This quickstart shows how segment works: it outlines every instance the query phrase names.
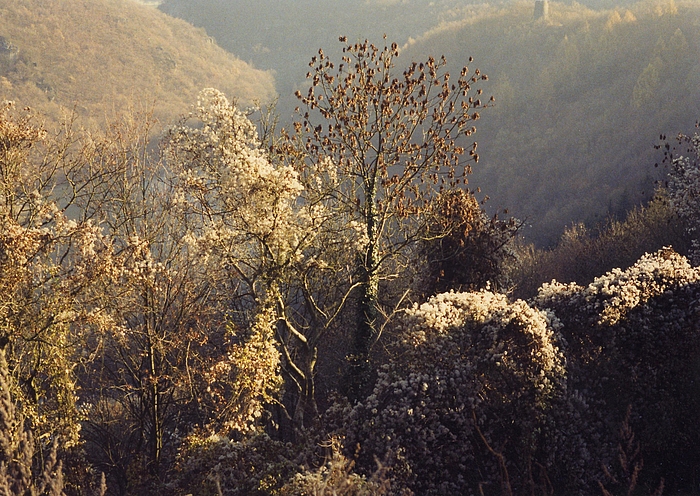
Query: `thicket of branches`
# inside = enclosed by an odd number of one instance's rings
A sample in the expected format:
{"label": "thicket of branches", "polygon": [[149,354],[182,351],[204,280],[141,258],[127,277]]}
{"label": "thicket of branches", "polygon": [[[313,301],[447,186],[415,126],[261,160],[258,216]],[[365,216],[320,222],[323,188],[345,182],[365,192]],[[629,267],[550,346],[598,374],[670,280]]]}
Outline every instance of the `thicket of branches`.
{"label": "thicket of branches", "polygon": [[[477,160],[474,123],[484,103],[478,85],[486,76],[466,68],[450,79],[443,59],[411,64],[399,71],[397,46],[376,47],[367,43],[346,46],[346,59],[337,67],[321,53],[311,62],[309,93],[300,96],[304,108],[293,131],[276,131],[268,115],[240,110],[216,89],[203,90],[193,112],[158,136],[149,115],[127,115],[100,133],[77,132],[69,124],[51,136],[30,112],[6,103],[0,113],[0,491],[6,494],[501,494],[607,494],[686,489],[699,463],[696,437],[700,271],[668,246],[638,258],[635,249],[610,271],[597,260],[643,231],[639,245],[652,247],[671,220],[695,235],[694,180],[698,167],[696,137],[683,140],[694,154],[673,157],[669,193],[623,222],[610,224],[598,238],[569,235],[553,253],[529,252],[515,243],[519,222],[488,217],[466,184],[466,175]],[[539,284],[539,277],[585,255],[590,262],[574,282]],[[512,296],[519,288],[533,296],[527,301]]]}

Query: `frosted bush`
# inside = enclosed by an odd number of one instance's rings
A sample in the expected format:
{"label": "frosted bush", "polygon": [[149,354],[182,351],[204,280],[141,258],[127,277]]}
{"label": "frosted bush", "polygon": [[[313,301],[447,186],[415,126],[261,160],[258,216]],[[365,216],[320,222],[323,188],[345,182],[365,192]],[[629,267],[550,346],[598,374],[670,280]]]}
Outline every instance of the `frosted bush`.
{"label": "frosted bush", "polygon": [[688,231],[692,238],[692,249],[690,255],[694,265],[700,264],[700,240],[699,236],[700,220],[700,137],[696,132],[693,136],[679,135],[678,142],[687,146],[687,155],[674,156],[670,150],[666,154],[666,159],[670,165],[668,177],[668,187],[671,206],[688,224]]}
{"label": "frosted bush", "polygon": [[204,374],[208,396],[217,414],[215,424],[221,432],[236,432],[240,434],[250,434],[261,430],[259,421],[263,414],[265,406],[273,402],[281,386],[280,365],[280,354],[276,347],[273,335],[274,329],[274,313],[267,307],[258,314],[248,337],[235,336],[240,341],[232,345],[225,356],[215,362]]}
{"label": "frosted bush", "polygon": [[211,264],[213,271],[225,267],[229,274],[244,282],[254,299],[276,298],[275,287],[287,284],[301,273],[306,277],[312,267],[323,269],[330,262],[328,252],[341,249],[346,251],[361,242],[362,230],[358,224],[348,222],[347,216],[339,215],[326,205],[338,179],[330,169],[325,176],[309,177],[307,186],[292,165],[273,160],[258,138],[255,126],[246,115],[217,90],[207,89],[201,92],[196,110],[189,121],[171,130],[166,144],[168,158],[178,172],[178,206],[187,218],[189,227],[185,239],[190,247],[200,253],[202,263]]}
{"label": "frosted bush", "polygon": [[168,486],[178,494],[196,494],[202,496],[249,496],[277,494],[281,487],[300,469],[293,461],[298,454],[290,444],[276,441],[264,434],[238,441],[216,435],[204,435],[192,434],[186,438],[178,454],[175,472]]}
{"label": "frosted bush", "polygon": [[618,428],[631,404],[633,414],[630,423],[642,446],[646,478],[655,485],[665,476],[668,487],[682,487],[699,461],[695,450],[700,438],[695,427],[700,420],[700,335],[700,269],[693,268],[687,260],[668,248],[646,255],[627,270],[616,269],[583,286],[554,282],[544,285],[529,305],[523,301],[509,302],[505,296],[486,292],[437,295],[426,303],[406,311],[400,329],[394,363],[381,371],[373,395],[353,409],[347,433],[347,450],[360,444],[360,465],[369,472],[374,457],[388,456],[393,482],[423,494],[479,494],[479,487],[497,494],[509,483],[514,495],[524,493],[545,478],[557,494],[592,494],[603,472],[600,464],[611,465],[616,454]]}
{"label": "frosted bush", "polygon": [[317,470],[308,470],[296,474],[280,491],[280,496],[304,496],[308,495],[321,496],[351,495],[356,496],[381,496],[389,493],[389,483],[384,476],[384,471],[382,466],[368,479],[353,472],[354,462],[342,454],[339,440],[333,439],[328,443],[331,453]]}
{"label": "frosted bush", "polygon": [[400,325],[401,342],[396,352],[400,359],[380,372],[374,394],[352,411],[347,446],[351,449],[359,443],[364,467],[371,469],[374,457],[390,457],[391,474],[398,487],[404,485],[419,494],[477,494],[480,483],[496,489],[504,481],[499,461],[490,448],[505,457],[513,487],[524,488],[528,460],[540,459],[551,404],[565,392],[565,360],[559,345],[557,320],[551,313],[532,308],[522,301],[510,303],[504,295],[484,291],[477,293],[450,293],[437,295],[424,304],[408,310]]}
{"label": "frosted bush", "polygon": [[695,427],[700,420],[700,390],[697,385],[700,374],[700,306],[700,271],[668,247],[655,253],[646,255],[627,270],[616,269],[596,279],[586,287],[554,283],[543,286],[533,302],[535,306],[553,311],[562,323],[561,331],[567,343],[568,357],[568,387],[583,392],[586,401],[595,406],[596,417],[605,427],[600,433],[600,445],[616,446],[617,430],[631,404],[633,414],[630,424],[644,448],[645,472],[656,485],[659,477],[669,478],[686,470],[698,461],[695,448],[700,439]]}
{"label": "frosted bush", "polygon": [[595,279],[591,284],[584,288],[573,283],[562,284],[555,281],[543,285],[534,301],[537,308],[547,308],[564,303],[568,306],[577,308],[582,318],[594,317],[600,325],[614,325],[624,318],[628,312],[646,303],[649,299],[663,294],[667,291],[680,285],[686,285],[698,281],[698,271],[692,268],[687,259],[674,252],[671,248],[665,248],[654,254],[647,254],[628,270],[615,269],[604,275]]}
{"label": "frosted bush", "polygon": [[79,443],[80,427],[76,410],[77,395],[71,354],[75,344],[84,334],[87,317],[83,302],[92,276],[108,270],[101,249],[103,240],[97,228],[91,223],[68,220],[63,213],[55,210],[45,217],[42,226],[23,225],[11,217],[4,206],[0,211],[0,347],[7,348],[16,380],[30,384],[26,390],[20,390],[23,413],[31,422],[38,436],[61,435],[66,448]]}

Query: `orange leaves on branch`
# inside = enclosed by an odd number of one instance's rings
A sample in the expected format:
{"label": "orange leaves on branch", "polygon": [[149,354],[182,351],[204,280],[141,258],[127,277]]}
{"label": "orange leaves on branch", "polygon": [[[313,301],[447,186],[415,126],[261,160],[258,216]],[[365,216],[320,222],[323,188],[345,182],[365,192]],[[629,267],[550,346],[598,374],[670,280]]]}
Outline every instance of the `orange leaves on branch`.
{"label": "orange leaves on branch", "polygon": [[[342,62],[336,70],[322,50],[311,60],[308,93],[296,92],[302,107],[303,120],[294,124],[296,136],[286,141],[289,149],[302,142],[300,176],[311,178],[326,174],[330,165],[337,180],[328,199],[328,207],[360,224],[368,236],[357,254],[363,295],[359,299],[355,357],[366,356],[379,322],[379,279],[396,276],[396,260],[409,258],[409,247],[423,238],[426,234],[431,200],[442,191],[457,188],[466,183],[464,176],[471,172],[470,164],[477,161],[476,145],[463,142],[476,131],[472,121],[479,118],[478,110],[484,107],[476,82],[486,79],[478,69],[471,72],[465,67],[455,79],[446,71],[447,59],[430,57],[422,62],[412,62],[402,70],[397,70],[398,46],[395,42],[380,48],[366,41],[347,45],[347,38],[340,37],[343,48]],[[365,380],[355,378],[355,387]]]}

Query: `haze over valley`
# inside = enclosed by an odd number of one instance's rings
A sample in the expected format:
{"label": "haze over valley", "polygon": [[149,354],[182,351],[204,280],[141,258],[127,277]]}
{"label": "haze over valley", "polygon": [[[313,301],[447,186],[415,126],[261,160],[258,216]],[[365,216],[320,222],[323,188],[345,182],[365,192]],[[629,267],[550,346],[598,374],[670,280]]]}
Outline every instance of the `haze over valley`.
{"label": "haze over valley", "polygon": [[700,101],[700,0],[473,1],[469,0],[0,0],[0,493],[67,496],[331,496],[494,496],[697,495],[700,464]]}
{"label": "haze over valley", "polygon": [[618,217],[650,197],[659,174],[653,165],[661,159],[654,149],[660,135],[689,131],[700,114],[700,27],[700,3],[696,1],[627,1],[549,2],[549,18],[534,21],[534,2],[408,1],[284,1],[166,0],[159,8],[207,30],[219,44],[259,68],[272,70],[279,95],[278,110],[285,123],[297,104],[292,92],[304,88],[309,59],[319,48],[339,60],[339,35],[381,43],[383,34],[403,47],[399,64],[445,54],[451,71],[456,72],[474,56],[474,64],[491,78],[484,90],[496,97],[495,107],[483,111],[477,135],[481,160],[469,181],[491,198],[490,211],[507,210],[528,224],[522,233],[542,245],[554,244],[566,226],[579,221],[593,226],[611,216]]}

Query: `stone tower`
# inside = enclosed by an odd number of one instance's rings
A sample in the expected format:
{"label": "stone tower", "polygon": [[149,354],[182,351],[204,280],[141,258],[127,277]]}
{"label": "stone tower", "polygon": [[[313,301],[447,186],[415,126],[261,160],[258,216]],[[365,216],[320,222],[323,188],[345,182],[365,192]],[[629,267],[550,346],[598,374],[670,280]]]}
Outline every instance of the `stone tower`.
{"label": "stone tower", "polygon": [[549,10],[548,0],[535,0],[534,18],[535,20],[542,19],[547,19]]}

